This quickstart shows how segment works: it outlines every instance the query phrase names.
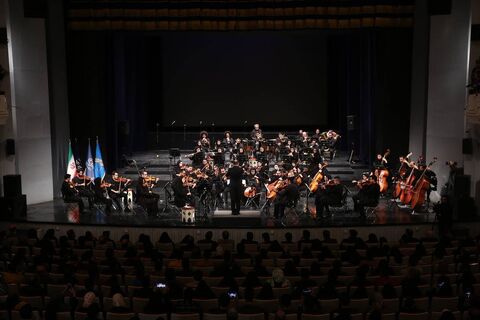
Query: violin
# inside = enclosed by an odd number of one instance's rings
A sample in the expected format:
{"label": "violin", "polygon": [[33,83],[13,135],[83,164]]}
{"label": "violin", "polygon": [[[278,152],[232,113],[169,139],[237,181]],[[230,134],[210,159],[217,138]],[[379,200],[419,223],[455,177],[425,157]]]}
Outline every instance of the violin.
{"label": "violin", "polygon": [[78,178],[83,180],[83,183],[74,183],[72,180],[72,183],[76,186],[87,186],[93,182],[93,180],[89,177],[85,175],[77,175]]}
{"label": "violin", "polygon": [[100,188],[109,188],[113,185],[110,183],[106,182],[102,182],[100,186]]}
{"label": "violin", "polygon": [[75,184],[74,182],[70,180],[69,183],[69,187],[77,193],[78,193],[78,189],[77,189]]}
{"label": "violin", "polygon": [[112,177],[112,179],[113,181],[121,183],[126,184],[132,181],[131,180],[131,179],[124,177],[120,177],[116,178],[116,179]]}
{"label": "violin", "polygon": [[361,180],[353,180],[352,183],[356,185],[359,189],[361,189],[366,186],[375,184],[377,182],[371,181],[368,179],[363,179]]}
{"label": "violin", "polygon": [[147,177],[143,177],[143,187],[147,187],[150,191],[151,193],[151,190],[157,182],[159,181],[159,178],[152,176],[145,176]]}

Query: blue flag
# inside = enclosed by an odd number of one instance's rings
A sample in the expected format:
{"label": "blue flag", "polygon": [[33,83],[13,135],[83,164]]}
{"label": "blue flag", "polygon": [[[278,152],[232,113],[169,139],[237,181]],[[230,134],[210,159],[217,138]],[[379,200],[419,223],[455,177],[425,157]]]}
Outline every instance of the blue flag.
{"label": "blue flag", "polygon": [[94,169],[94,164],[91,150],[90,139],[88,140],[88,144],[87,159],[85,165],[85,175],[93,180],[95,178]]}
{"label": "blue flag", "polygon": [[103,162],[100,148],[99,143],[97,138],[96,146],[95,161],[94,170],[94,174],[95,178],[100,178],[103,180],[105,176],[105,170]]}

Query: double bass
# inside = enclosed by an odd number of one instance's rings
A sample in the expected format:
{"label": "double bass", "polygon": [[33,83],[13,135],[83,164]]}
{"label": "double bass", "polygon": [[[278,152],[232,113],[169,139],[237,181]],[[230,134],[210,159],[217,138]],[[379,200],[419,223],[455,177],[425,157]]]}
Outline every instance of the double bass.
{"label": "double bass", "polygon": [[406,174],[409,164],[408,160],[412,153],[410,152],[405,156],[397,173],[397,179],[395,189],[393,194],[395,198],[398,198],[401,194],[402,190],[402,184],[404,181],[404,177]]}
{"label": "double bass", "polygon": [[324,177],[323,172],[323,168],[325,168],[328,164],[326,163],[324,164],[323,164],[313,178],[309,185],[309,188],[311,193],[315,193],[318,189],[318,187],[321,183]]}
{"label": "double bass", "polygon": [[419,168],[415,165],[414,161],[410,162],[409,167],[411,168],[411,172],[407,178],[404,182],[401,182],[401,193],[399,197],[400,201],[404,204],[406,204],[410,203],[412,195],[413,181],[414,183],[415,179],[414,171]]}
{"label": "double bass", "polygon": [[436,162],[437,158],[435,157],[434,157],[432,162],[431,162],[426,166],[421,175],[417,181],[412,191],[412,195],[410,203],[412,209],[416,209],[415,208],[423,205],[426,199],[426,193],[430,187],[430,182],[425,175],[426,172],[429,168],[431,166]]}
{"label": "double bass", "polygon": [[[377,178],[377,183],[379,184],[380,188],[380,193],[385,193],[388,189],[388,181],[387,179],[389,175],[389,173],[388,169],[384,168],[382,169],[376,169],[375,171],[375,175]],[[387,149],[387,150],[381,159],[382,163],[388,163],[386,159],[386,158],[390,153],[390,149]]]}

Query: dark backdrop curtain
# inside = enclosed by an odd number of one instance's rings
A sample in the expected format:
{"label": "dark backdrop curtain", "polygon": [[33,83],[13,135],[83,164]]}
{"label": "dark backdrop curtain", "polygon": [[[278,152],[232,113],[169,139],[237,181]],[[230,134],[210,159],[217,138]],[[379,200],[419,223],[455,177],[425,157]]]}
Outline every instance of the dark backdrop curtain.
{"label": "dark backdrop curtain", "polygon": [[158,39],[153,41],[147,36],[139,36],[134,33],[88,32],[72,33],[68,39],[68,57],[69,99],[71,130],[71,136],[77,139],[80,155],[84,160],[88,138],[99,137],[105,163],[108,171],[117,168],[123,155],[140,150],[146,150],[148,133],[155,130],[155,120],[159,117],[158,113],[162,106],[161,92],[157,89],[161,87],[161,43]]}
{"label": "dark backdrop curtain", "polygon": [[[396,156],[407,152],[408,142],[410,91],[411,45],[411,30],[366,30],[337,32],[328,37],[328,79],[327,83],[329,123],[331,127],[338,128],[342,134],[342,148],[349,151],[353,148],[356,155],[361,161],[370,162],[377,153],[383,153],[387,147],[392,149],[392,154]],[[354,121],[353,128],[348,128],[347,116],[353,116]]]}
{"label": "dark backdrop curtain", "polygon": [[[156,121],[161,118],[162,100],[162,43],[155,33],[140,35],[134,32],[70,32],[67,43],[68,57],[69,102],[71,125],[71,137],[76,138],[80,145],[79,150],[86,153],[86,144],[89,138],[99,137],[108,171],[118,167],[122,155],[148,147],[148,133],[154,132]],[[357,30],[331,31],[327,43],[327,81],[328,127],[338,129],[342,136],[342,149],[349,151],[353,143],[356,154],[363,161],[370,162],[376,153],[383,153],[387,147],[392,149],[392,156],[408,153],[411,58],[411,29],[362,29]],[[349,131],[347,127],[347,115],[355,116],[354,130]]]}

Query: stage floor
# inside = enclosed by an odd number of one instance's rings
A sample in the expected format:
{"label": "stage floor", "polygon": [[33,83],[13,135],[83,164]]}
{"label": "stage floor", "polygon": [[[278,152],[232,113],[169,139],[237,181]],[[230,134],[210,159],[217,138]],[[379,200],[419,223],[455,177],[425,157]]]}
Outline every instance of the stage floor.
{"label": "stage floor", "polygon": [[[436,217],[434,213],[417,213],[412,214],[410,210],[400,208],[394,203],[387,199],[381,199],[379,205],[375,210],[376,216],[365,219],[361,219],[358,214],[350,209],[346,212],[332,211],[332,215],[323,219],[314,219],[310,216],[314,211],[313,198],[309,198],[309,205],[310,215],[303,213],[295,214],[292,210],[282,219],[273,219],[273,208],[270,208],[269,213],[262,212],[259,219],[253,220],[242,220],[243,216],[232,219],[215,219],[212,212],[208,214],[208,218],[202,218],[198,211],[195,223],[186,224],[182,222],[180,213],[166,212],[153,217],[149,216],[140,208],[136,208],[133,213],[113,213],[108,216],[98,207],[81,215],[74,211],[68,210],[63,201],[59,200],[28,206],[26,218],[17,218],[16,221],[36,223],[48,223],[115,226],[160,227],[185,227],[226,228],[237,227],[241,228],[290,227],[342,227],[365,226],[400,225],[432,223]],[[305,204],[299,204],[298,208],[305,208]]]}

